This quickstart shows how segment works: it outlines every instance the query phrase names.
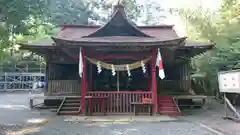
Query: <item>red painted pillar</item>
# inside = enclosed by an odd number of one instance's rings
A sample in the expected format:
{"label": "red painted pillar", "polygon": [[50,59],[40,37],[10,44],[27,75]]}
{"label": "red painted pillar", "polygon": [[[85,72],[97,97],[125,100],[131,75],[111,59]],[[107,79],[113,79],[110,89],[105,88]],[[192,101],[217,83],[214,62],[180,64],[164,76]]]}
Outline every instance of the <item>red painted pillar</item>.
{"label": "red painted pillar", "polygon": [[82,109],[81,107],[81,112],[84,113],[85,107],[85,98],[84,98],[86,94],[87,90],[86,92],[86,65],[85,52],[84,48],[80,49],[82,50],[82,54],[83,64],[83,74],[81,80],[81,105]]}
{"label": "red painted pillar", "polygon": [[155,65],[156,61],[156,48],[153,48],[152,51],[151,67],[152,72],[151,73],[151,78],[152,76],[151,82],[152,80],[151,85],[152,95],[154,106],[154,113],[158,113],[158,109],[157,96],[157,86],[156,73],[156,69]]}

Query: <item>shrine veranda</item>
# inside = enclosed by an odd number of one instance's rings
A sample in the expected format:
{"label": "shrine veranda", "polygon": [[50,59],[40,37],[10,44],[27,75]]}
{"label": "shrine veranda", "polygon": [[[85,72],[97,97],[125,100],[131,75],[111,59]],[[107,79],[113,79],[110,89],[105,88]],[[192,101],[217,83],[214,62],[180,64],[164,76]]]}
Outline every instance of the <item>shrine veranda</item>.
{"label": "shrine veranda", "polygon": [[[60,30],[52,40],[48,40],[37,43],[21,43],[21,49],[28,50],[44,57],[47,63],[46,70],[46,85],[45,96],[63,95],[90,96],[108,96],[112,99],[118,99],[107,101],[117,103],[119,107],[115,112],[125,113],[121,106],[128,106],[130,100],[138,103],[142,97],[153,98],[154,112],[158,114],[161,101],[161,95],[166,95],[170,96],[179,95],[192,95],[190,74],[189,70],[190,62],[190,58],[213,48],[213,44],[203,44],[186,40],[187,37],[179,37],[174,29],[172,25],[142,26],[137,26],[127,19],[123,5],[119,4],[114,7],[114,11],[109,21],[104,26],[90,25],[62,25]],[[158,76],[159,66],[156,67],[156,60],[159,52],[161,55],[165,77],[166,78],[162,79]],[[82,62],[82,77],[79,77],[79,55],[81,55]],[[85,98],[80,98],[81,107],[85,107]]]}

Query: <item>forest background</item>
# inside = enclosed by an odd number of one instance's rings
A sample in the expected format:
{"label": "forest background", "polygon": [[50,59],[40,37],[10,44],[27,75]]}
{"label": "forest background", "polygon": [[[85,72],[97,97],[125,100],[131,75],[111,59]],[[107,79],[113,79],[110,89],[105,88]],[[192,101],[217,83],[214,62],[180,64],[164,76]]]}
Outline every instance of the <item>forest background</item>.
{"label": "forest background", "polygon": [[[201,42],[211,42],[215,43],[215,49],[206,53],[200,55],[191,59],[192,73],[205,75],[204,80],[204,86],[208,93],[212,93],[218,91],[217,74],[220,71],[226,71],[240,68],[240,0],[222,0],[221,5],[217,11],[213,12],[209,10],[204,10],[200,5],[197,9],[181,8],[176,8],[166,9],[159,4],[149,1],[144,3],[144,5],[139,4],[136,0],[127,0],[123,2],[124,4],[128,18],[133,20],[136,24],[147,25],[158,25],[162,24],[164,20],[168,18],[165,13],[171,14],[180,17],[183,22],[184,22],[188,39]],[[33,65],[29,66],[36,66],[45,62],[42,58],[27,51],[19,50],[18,42],[34,42],[49,39],[57,33],[60,24],[103,24],[108,20],[112,10],[113,2],[108,2],[105,0],[20,0],[0,0],[0,63],[1,71],[4,72],[2,67],[10,67],[17,64],[21,65],[20,61],[35,61]]]}

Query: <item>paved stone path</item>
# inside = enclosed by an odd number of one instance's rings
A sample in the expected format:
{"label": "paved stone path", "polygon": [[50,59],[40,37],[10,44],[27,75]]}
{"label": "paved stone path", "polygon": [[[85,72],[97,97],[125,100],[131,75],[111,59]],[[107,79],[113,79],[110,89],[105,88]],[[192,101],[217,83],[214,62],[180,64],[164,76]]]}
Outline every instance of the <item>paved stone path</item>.
{"label": "paved stone path", "polygon": [[[66,118],[62,116],[57,116],[53,113],[34,110],[30,110],[28,107],[28,94],[4,94],[0,93],[0,135],[7,131],[15,131],[25,133],[30,132],[29,135],[95,135],[149,135],[212,135],[216,135],[216,134],[196,123],[196,121],[204,124],[218,131],[220,131],[226,135],[240,135],[240,125],[231,121],[221,120],[222,112],[215,108],[206,112],[202,111],[198,111],[196,114],[188,116],[180,117],[181,121],[153,122],[149,121],[135,122],[114,121],[102,122],[104,121],[93,122],[87,121],[89,122],[65,121]],[[48,123],[39,127],[26,121],[34,118],[42,118],[50,120]]]}
{"label": "paved stone path", "polygon": [[47,135],[45,134],[52,135],[194,135],[215,135],[215,134],[193,123],[185,122],[163,122],[153,123],[149,122],[145,123],[138,122],[138,123],[133,122],[133,123],[124,122],[114,123],[105,122],[87,123],[73,123],[53,122],[55,123],[50,123],[41,128],[40,131],[36,133],[31,133],[27,135]]}
{"label": "paved stone path", "polygon": [[195,122],[198,122],[208,126],[215,130],[220,132],[224,134],[225,135],[240,135],[240,123],[237,123],[230,120],[223,120],[223,118],[222,118],[225,114],[224,105],[216,102],[217,101],[212,101],[212,104],[206,106],[202,109],[194,111],[191,114],[193,115],[188,115],[181,118],[182,119]]}
{"label": "paved stone path", "polygon": [[90,117],[84,116],[65,116],[64,119],[65,122],[160,122],[173,121],[177,121],[178,119],[174,117],[166,116],[134,116],[88,116]]}
{"label": "paved stone path", "polygon": [[16,131],[27,128],[27,127],[31,127],[37,124],[30,123],[28,122],[29,120],[42,118],[47,119],[52,119],[56,116],[46,111],[44,111],[40,112],[36,110],[30,110],[28,106],[29,100],[28,102],[28,97],[34,94],[29,95],[28,93],[0,93],[0,135],[2,135],[5,133],[3,132],[12,131]]}

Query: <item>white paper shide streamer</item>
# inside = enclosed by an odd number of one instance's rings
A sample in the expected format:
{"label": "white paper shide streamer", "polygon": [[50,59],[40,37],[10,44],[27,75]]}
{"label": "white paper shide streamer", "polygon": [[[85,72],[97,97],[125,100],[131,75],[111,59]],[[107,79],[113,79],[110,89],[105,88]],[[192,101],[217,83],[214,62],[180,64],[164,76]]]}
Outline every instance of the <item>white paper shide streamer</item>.
{"label": "white paper shide streamer", "polygon": [[112,71],[112,75],[115,76],[116,75],[116,71],[114,65],[112,63],[111,67]]}
{"label": "white paper shide streamer", "polygon": [[79,53],[79,74],[80,78],[82,78],[83,70],[83,65],[82,52],[82,48],[80,48]]}
{"label": "white paper shide streamer", "polygon": [[99,60],[97,63],[97,70],[99,74],[102,72],[101,64]]}
{"label": "white paper shide streamer", "polygon": [[128,63],[126,66],[128,76],[132,76],[131,75],[130,69]]}
{"label": "white paper shide streamer", "polygon": [[143,73],[146,73],[146,69],[145,65],[143,61],[141,61],[141,65]]}

